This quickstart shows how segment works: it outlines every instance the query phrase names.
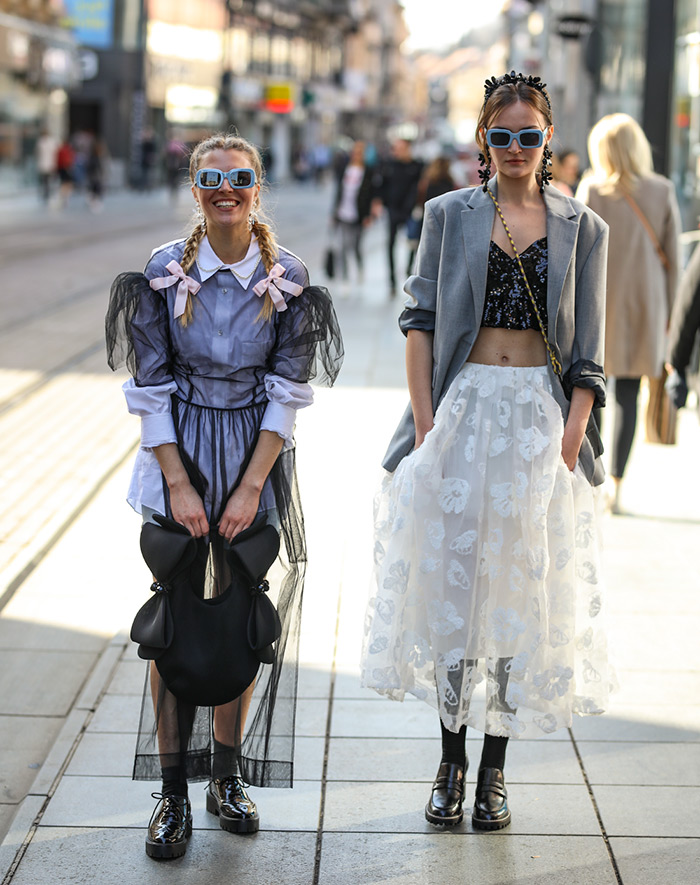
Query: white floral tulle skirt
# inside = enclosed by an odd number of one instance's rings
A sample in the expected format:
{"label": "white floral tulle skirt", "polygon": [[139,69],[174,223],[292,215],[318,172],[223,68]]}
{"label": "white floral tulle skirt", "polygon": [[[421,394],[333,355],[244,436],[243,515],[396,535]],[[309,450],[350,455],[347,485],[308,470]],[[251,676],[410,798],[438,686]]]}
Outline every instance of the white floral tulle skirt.
{"label": "white floral tulle skirt", "polygon": [[570,473],[561,456],[563,421],[545,366],[521,368],[467,364],[450,386],[436,413],[434,425],[419,449],[404,458],[393,474],[387,474],[375,502],[375,593],[368,606],[362,657],[362,682],[382,694],[401,701],[407,693],[434,705],[447,729],[455,731],[465,724],[495,736],[535,738],[571,724],[573,714],[602,714],[614,679],[608,667],[594,493],[579,466]]}

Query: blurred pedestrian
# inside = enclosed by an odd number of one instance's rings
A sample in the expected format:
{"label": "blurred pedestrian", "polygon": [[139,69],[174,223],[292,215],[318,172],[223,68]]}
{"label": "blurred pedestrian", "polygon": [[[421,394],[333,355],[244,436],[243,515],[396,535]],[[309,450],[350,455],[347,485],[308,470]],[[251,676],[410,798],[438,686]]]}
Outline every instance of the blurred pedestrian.
{"label": "blurred pedestrian", "polygon": [[602,117],[589,134],[588,147],[591,170],[582,180],[576,195],[610,225],[607,279],[605,354],[605,374],[615,379],[615,415],[611,456],[612,489],[608,501],[614,513],[622,512],[622,484],[637,424],[637,402],[641,377],[659,378],[663,366],[669,317],[675,295],[679,263],[679,213],[673,182],[654,172],[650,145],[640,125],[628,115],[619,113]]}
{"label": "blurred pedestrian", "polygon": [[59,179],[59,203],[62,208],[66,206],[74,187],[73,169],[75,154],[70,141],[67,137],[61,143],[58,148],[56,156],[56,169]]}
{"label": "blurred pedestrian", "polygon": [[[377,204],[386,210],[388,221],[388,240],[387,244],[390,285],[390,296],[395,297],[397,290],[395,263],[395,242],[399,229],[403,227],[410,216],[416,201],[418,184],[423,167],[421,162],[413,158],[411,141],[398,139],[392,143],[390,158],[383,163],[380,172],[380,187]],[[408,267],[406,274],[410,274],[412,268]]]}
{"label": "blurred pedestrian", "polygon": [[41,133],[36,144],[36,161],[39,180],[41,198],[46,203],[50,201],[52,184],[57,168],[57,153],[59,145],[57,140],[45,128]]}
{"label": "blurred pedestrian", "polygon": [[93,212],[101,212],[104,193],[104,186],[108,163],[108,157],[105,142],[95,134],[88,151],[85,168],[88,196],[88,205]]}
{"label": "blurred pedestrian", "polygon": [[[224,830],[244,834],[259,829],[259,813],[243,782],[263,787],[291,787],[299,626],[306,550],[295,470],[294,422],[297,410],[313,402],[309,379],[322,370],[332,384],[342,361],[341,337],[327,290],[311,285],[303,262],[276,242],[270,226],[261,219],[262,163],[257,148],[235,135],[219,134],[204,139],[192,150],[190,172],[197,221],[189,236],[154,249],[144,273],[122,273],[114,282],[106,323],[109,363],[113,369],[125,359],[133,377],[124,386],[129,410],[142,418],[142,445],[136,458],[128,500],[148,524],[170,517],[194,537],[199,568],[193,591],[223,603],[229,577],[229,543],[247,528],[262,521],[281,530],[282,546],[269,596],[274,598],[283,632],[244,694],[219,707],[192,703],[172,692],[154,661],[150,671],[151,698],[143,702],[133,778],[164,782],[146,836],[146,854],[161,859],[183,856],[193,827],[187,780],[209,780],[205,804]],[[231,667],[245,650],[233,649]],[[188,625],[174,623],[175,633]],[[211,672],[213,685],[220,674]]]}
{"label": "blurred pedestrian", "polygon": [[688,392],[688,382],[691,378],[696,391],[697,403],[700,416],[700,249],[696,246],[682,275],[678,288],[678,295],[674,303],[670,322],[667,351],[667,370],[669,374],[666,387],[677,409],[685,406]]}
{"label": "blurred pedestrian", "polygon": [[171,133],[166,144],[164,155],[164,162],[167,186],[172,203],[177,202],[180,186],[183,181],[183,174],[186,170],[187,166],[187,159],[186,161],[187,150],[186,145],[172,133]]}
{"label": "blurred pedestrian", "polygon": [[[511,821],[503,770],[508,739],[541,737],[571,725],[573,713],[603,713],[610,685],[601,610],[601,581],[592,484],[602,482],[599,441],[587,425],[593,402],[604,403],[603,328],[607,227],[594,213],[548,186],[552,114],[549,96],[541,79],[514,73],[488,80],[476,130],[483,161],[482,186],[453,191],[427,202],[415,273],[404,286],[408,296],[399,324],[407,337],[406,366],[411,401],[384,458],[385,477],[375,505],[376,594],[369,605],[362,661],[362,684],[398,701],[411,694],[439,710],[443,755],[424,814],[431,824],[454,825],[463,820],[467,725],[485,733],[471,818],[474,829],[496,830]],[[475,685],[485,685],[485,708],[471,703]]]}
{"label": "blurred pedestrian", "polygon": [[338,169],[333,209],[333,222],[339,234],[339,251],[340,271],[343,281],[349,278],[349,254],[353,254],[356,265],[358,282],[362,283],[364,270],[362,247],[362,236],[364,228],[371,223],[371,215],[372,201],[375,190],[373,177],[375,171],[365,163],[365,142],[355,141],[345,164]]}
{"label": "blurred pedestrian", "polygon": [[152,189],[154,182],[154,169],[158,152],[155,134],[152,129],[147,129],[142,132],[140,148],[140,165],[141,177],[140,184],[141,190],[148,192]]}
{"label": "blurred pedestrian", "polygon": [[552,180],[551,184],[556,187],[568,196],[574,196],[580,180],[580,159],[578,153],[572,149],[566,149],[555,154],[552,159]]}
{"label": "blurred pedestrian", "polygon": [[437,157],[428,165],[419,182],[416,203],[406,224],[406,232],[409,249],[408,269],[410,274],[413,268],[413,264],[421,233],[425,203],[429,200],[455,189],[456,184],[451,172],[451,160],[448,156],[442,155]]}

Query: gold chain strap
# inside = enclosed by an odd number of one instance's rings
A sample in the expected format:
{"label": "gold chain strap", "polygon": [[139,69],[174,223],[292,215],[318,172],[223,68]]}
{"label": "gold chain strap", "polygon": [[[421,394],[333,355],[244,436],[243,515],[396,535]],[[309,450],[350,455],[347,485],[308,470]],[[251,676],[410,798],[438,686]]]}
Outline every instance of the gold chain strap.
{"label": "gold chain strap", "polygon": [[488,193],[492,200],[503,225],[515,255],[537,318],[541,333],[554,371],[561,380],[562,377],[562,367],[555,354],[549,342],[537,303],[535,299],[523,266],[522,261],[499,204],[492,191],[488,189]]}

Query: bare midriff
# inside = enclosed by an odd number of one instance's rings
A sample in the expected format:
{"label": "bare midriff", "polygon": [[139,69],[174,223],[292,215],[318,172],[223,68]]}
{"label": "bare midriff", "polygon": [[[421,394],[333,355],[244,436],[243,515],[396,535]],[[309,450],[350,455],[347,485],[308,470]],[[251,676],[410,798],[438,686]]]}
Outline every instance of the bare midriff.
{"label": "bare midriff", "polygon": [[468,362],[487,365],[519,367],[541,366],[547,364],[547,352],[541,333],[534,330],[516,330],[482,327],[468,358]]}

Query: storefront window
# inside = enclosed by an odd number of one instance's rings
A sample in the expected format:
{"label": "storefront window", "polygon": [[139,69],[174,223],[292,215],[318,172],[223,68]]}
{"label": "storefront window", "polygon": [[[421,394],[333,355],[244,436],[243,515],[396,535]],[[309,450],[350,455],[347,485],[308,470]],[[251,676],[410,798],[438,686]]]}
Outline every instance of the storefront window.
{"label": "storefront window", "polygon": [[601,32],[603,36],[602,61],[600,72],[600,89],[598,99],[598,118],[609,113],[624,112],[641,122],[644,90],[646,30],[648,0],[608,0],[601,3],[599,12]]}
{"label": "storefront window", "polygon": [[676,185],[680,203],[684,230],[698,228],[698,214],[700,210],[700,0],[678,0],[676,15],[677,29],[673,97],[673,115],[671,137],[671,175]]}

